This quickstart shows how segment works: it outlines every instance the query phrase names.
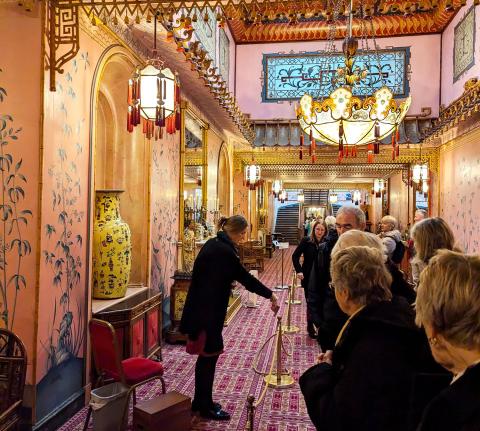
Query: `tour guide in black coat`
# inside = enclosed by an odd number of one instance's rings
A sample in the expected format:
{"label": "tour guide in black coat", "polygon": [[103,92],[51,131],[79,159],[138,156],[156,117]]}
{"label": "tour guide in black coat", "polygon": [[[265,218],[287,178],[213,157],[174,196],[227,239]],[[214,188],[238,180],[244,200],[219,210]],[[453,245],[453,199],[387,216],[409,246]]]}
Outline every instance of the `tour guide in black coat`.
{"label": "tour guide in black coat", "polygon": [[301,377],[299,382],[310,417],[318,430],[339,431],[407,431],[415,429],[417,418],[412,416],[425,406],[417,406],[417,400],[412,397],[413,388],[418,376],[424,373],[435,373],[440,371],[430,354],[425,336],[415,325],[413,311],[403,297],[393,297],[392,301],[383,301],[367,305],[351,318],[333,351],[331,364],[324,362],[309,369]]}
{"label": "tour guide in black coat", "polygon": [[248,272],[240,262],[235,244],[242,240],[247,230],[248,224],[242,216],[233,216],[227,219],[223,218],[220,223],[223,230],[219,231],[216,238],[209,239],[200,251],[194,263],[192,281],[187,296],[181,320],[180,331],[188,336],[189,340],[205,339],[204,347],[199,352],[195,372],[195,395],[192,404],[192,410],[199,411],[201,416],[213,419],[230,419],[229,414],[221,409],[220,405],[213,402],[212,395],[215,368],[218,357],[223,350],[223,343],[222,332],[230,295],[232,282],[236,280],[244,285],[246,289],[259,295],[271,299],[273,312],[278,309],[276,295]]}

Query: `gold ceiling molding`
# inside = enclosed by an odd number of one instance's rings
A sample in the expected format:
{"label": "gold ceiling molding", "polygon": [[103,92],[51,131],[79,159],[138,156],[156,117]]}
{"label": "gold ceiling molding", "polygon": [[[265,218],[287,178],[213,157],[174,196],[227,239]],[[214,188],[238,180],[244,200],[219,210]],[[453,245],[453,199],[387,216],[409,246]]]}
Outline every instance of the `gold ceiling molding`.
{"label": "gold ceiling molding", "polygon": [[345,190],[359,189],[370,190],[372,187],[373,179],[371,183],[364,182],[360,183],[332,182],[327,183],[317,182],[318,183],[310,182],[307,183],[303,182],[298,183],[290,182],[284,182],[283,185],[284,189],[289,190],[301,189],[306,190],[320,190],[324,189]]}
{"label": "gold ceiling molding", "polygon": [[470,78],[464,85],[464,93],[447,107],[441,110],[439,118],[434,120],[431,127],[424,130],[424,142],[427,144],[432,143],[437,139],[442,140],[442,136],[446,134],[454,128],[462,123],[466,123],[474,117],[474,115],[480,113],[480,80],[477,78]]}
{"label": "gold ceiling molding", "polygon": [[[357,157],[353,157],[345,158],[340,165],[337,163],[338,157],[338,152],[327,149],[316,149],[317,163],[312,164],[310,159],[299,160],[299,149],[287,148],[278,148],[274,150],[257,150],[253,151],[253,155],[255,162],[264,168],[270,165],[275,165],[281,167],[291,165],[298,165],[305,166],[305,169],[313,169],[307,166],[325,165],[344,166],[352,165],[368,167],[370,165],[391,165],[395,166],[413,163],[419,159],[419,147],[416,145],[409,148],[401,147],[400,154],[395,161],[391,160],[391,149],[381,148],[380,154],[376,155],[374,164],[366,164],[367,154],[366,149],[359,149]],[[422,160],[428,163],[431,170],[438,173],[439,153],[438,148],[424,148],[422,151]],[[234,155],[234,166],[236,170],[242,170],[244,166],[252,161],[252,151],[236,151]]]}

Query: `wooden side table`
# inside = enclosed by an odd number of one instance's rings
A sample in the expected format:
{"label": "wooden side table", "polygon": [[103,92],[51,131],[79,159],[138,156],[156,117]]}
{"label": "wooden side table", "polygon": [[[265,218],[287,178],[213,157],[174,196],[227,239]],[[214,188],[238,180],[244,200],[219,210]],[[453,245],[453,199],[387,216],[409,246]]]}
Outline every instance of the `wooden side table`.
{"label": "wooden side table", "polygon": [[147,289],[94,314],[92,317],[110,322],[115,329],[118,339],[122,355],[122,359],[139,356],[161,360],[162,358],[161,350],[162,338],[162,293],[155,292],[151,289]]}

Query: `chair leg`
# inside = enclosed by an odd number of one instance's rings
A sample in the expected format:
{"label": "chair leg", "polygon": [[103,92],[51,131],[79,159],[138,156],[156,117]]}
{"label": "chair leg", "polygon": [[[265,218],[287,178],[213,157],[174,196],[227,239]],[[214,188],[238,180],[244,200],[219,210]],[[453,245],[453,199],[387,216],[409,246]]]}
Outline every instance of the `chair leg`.
{"label": "chair leg", "polygon": [[89,423],[92,411],[92,407],[90,406],[89,406],[83,429],[83,431],[86,431],[88,428]]}
{"label": "chair leg", "polygon": [[164,377],[159,377],[160,380],[162,385],[162,393],[165,394],[166,392],[166,387],[165,382],[163,378]]}

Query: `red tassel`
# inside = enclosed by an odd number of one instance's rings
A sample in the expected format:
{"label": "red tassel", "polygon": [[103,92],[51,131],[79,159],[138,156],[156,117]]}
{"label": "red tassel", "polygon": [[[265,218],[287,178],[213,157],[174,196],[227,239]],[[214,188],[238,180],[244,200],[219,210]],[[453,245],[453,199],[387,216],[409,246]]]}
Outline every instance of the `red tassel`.
{"label": "red tassel", "polygon": [[128,106],[127,111],[127,131],[131,133],[132,131],[133,133],[132,113],[132,109],[131,106]]}
{"label": "red tassel", "polygon": [[396,134],[395,132],[396,138],[396,143],[399,144],[400,142],[400,132],[397,126],[396,130]]}
{"label": "red tassel", "polygon": [[339,150],[342,154],[342,158],[343,156],[343,151],[344,147],[343,142],[343,138],[340,137],[339,142]]}
{"label": "red tassel", "polygon": [[349,156],[349,146],[347,145],[345,146],[346,150],[345,157],[348,158]]}
{"label": "red tassel", "polygon": [[180,104],[181,94],[180,86],[177,81],[177,83],[175,85],[175,100],[176,104]]}
{"label": "red tassel", "polygon": [[312,163],[313,165],[316,161],[316,154],[313,154],[312,157]]}
{"label": "red tassel", "polygon": [[396,156],[399,156],[400,154],[400,148],[399,144],[397,144],[396,149]]}
{"label": "red tassel", "polygon": [[373,163],[374,161],[374,156],[373,152],[369,150],[367,153],[367,163]]}
{"label": "red tassel", "polygon": [[374,145],[374,154],[379,154],[380,152],[380,144],[379,142],[375,142]]}
{"label": "red tassel", "polygon": [[392,148],[392,161],[396,160],[395,159],[395,156],[396,152],[395,148]]}

